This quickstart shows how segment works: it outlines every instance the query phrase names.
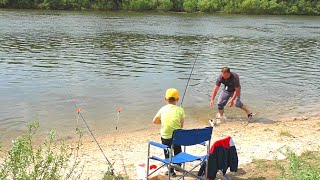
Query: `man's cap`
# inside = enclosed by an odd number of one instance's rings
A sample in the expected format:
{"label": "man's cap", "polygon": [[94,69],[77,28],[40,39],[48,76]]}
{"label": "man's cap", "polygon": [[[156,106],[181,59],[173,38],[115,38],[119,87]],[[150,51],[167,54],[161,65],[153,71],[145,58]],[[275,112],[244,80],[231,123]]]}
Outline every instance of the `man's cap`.
{"label": "man's cap", "polygon": [[176,100],[179,99],[179,93],[177,89],[173,88],[168,88],[170,89],[167,89],[165,97],[166,99],[170,99],[172,97],[176,99]]}

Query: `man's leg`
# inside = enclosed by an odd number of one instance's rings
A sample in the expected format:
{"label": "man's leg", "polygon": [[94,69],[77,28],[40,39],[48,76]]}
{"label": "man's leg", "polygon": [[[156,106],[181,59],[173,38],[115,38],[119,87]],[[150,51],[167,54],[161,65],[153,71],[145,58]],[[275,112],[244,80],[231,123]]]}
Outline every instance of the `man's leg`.
{"label": "man's leg", "polygon": [[245,111],[248,117],[248,118],[252,118],[252,113],[251,112],[246,105],[245,105],[241,102],[240,97],[241,91],[235,101],[235,106],[239,108],[240,108]]}
{"label": "man's leg", "polygon": [[247,115],[251,113],[249,109],[248,109],[246,105],[242,104],[244,105],[240,108],[243,110],[247,113]]}
{"label": "man's leg", "polygon": [[224,107],[227,103],[230,98],[232,93],[230,93],[226,91],[222,90],[219,96],[217,104],[218,108],[218,111],[220,115],[220,117],[223,117],[224,111]]}
{"label": "man's leg", "polygon": [[220,108],[218,111],[220,115],[220,117],[223,117],[224,111],[224,109],[220,110]]}

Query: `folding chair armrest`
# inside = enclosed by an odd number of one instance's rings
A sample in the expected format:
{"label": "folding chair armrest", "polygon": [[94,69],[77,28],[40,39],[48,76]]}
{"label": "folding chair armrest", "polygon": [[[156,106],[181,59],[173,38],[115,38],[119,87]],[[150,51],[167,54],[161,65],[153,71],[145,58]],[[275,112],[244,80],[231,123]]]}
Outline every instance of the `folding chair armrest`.
{"label": "folding chair armrest", "polygon": [[155,142],[151,141],[149,141],[149,145],[150,145],[160,148],[165,149],[169,148],[169,146]]}

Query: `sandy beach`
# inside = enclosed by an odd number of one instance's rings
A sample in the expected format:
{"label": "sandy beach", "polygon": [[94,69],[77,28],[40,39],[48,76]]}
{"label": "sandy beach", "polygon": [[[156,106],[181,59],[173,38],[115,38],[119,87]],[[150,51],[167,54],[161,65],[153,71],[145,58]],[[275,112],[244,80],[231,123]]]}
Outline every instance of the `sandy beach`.
{"label": "sandy beach", "polygon": [[[245,169],[245,165],[257,159],[266,159],[270,160],[279,159],[285,159],[284,153],[288,148],[300,155],[303,151],[320,151],[320,141],[317,140],[320,134],[320,117],[298,117],[296,118],[284,119],[267,123],[261,123],[257,122],[248,124],[244,122],[227,122],[215,127],[214,132],[212,137],[213,141],[220,139],[227,136],[231,136],[235,142],[239,159],[239,167]],[[122,130],[115,134],[110,134],[103,137],[96,137],[105,153],[109,161],[114,164],[114,169],[116,174],[131,179],[137,179],[136,165],[140,163],[145,163],[147,159],[147,145],[148,141],[153,141],[160,142],[159,125],[147,124],[143,130],[128,133]],[[83,173],[80,179],[102,179],[105,173],[108,169],[107,161],[103,156],[98,147],[91,137],[86,133],[83,139],[83,144],[80,150],[80,165],[84,165]],[[186,122],[184,129],[204,127],[210,125],[202,122]],[[201,155],[206,151],[203,147],[191,147],[186,151]],[[161,156],[163,152],[153,147],[151,154]],[[166,169],[162,168],[159,175],[163,175]],[[246,172],[241,172],[242,177]],[[153,161],[152,164],[159,165]]]}

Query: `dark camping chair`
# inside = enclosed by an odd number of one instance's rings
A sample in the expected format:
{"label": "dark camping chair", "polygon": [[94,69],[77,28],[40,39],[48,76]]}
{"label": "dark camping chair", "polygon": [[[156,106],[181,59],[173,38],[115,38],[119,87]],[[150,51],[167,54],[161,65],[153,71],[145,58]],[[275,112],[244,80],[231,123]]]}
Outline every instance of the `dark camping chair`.
{"label": "dark camping chair", "polygon": [[[152,174],[160,169],[166,165],[169,172],[172,167],[177,168],[181,168],[178,170],[182,171],[182,176],[178,179],[184,178],[187,174],[192,175],[198,178],[203,179],[201,178],[207,179],[207,174],[205,174],[205,177],[198,177],[197,174],[190,173],[197,167],[208,160],[209,154],[210,142],[212,134],[213,128],[211,127],[205,127],[207,128],[195,129],[187,129],[185,130],[181,129],[173,131],[173,139],[172,144],[179,145],[184,146],[184,151],[174,156],[173,155],[173,145],[171,147],[155,142],[150,141],[148,144],[148,156],[147,167],[149,167],[149,163],[150,159],[162,162],[163,164],[153,172],[149,174],[149,168],[147,168],[147,179]],[[198,145],[196,144],[201,144],[206,146],[206,154],[202,156],[197,156],[190,154],[186,152],[186,146]],[[170,157],[165,159],[155,156],[150,156],[150,147],[152,146],[159,148],[168,150]],[[195,161],[200,161],[193,168],[189,170],[185,170],[185,163],[189,162],[193,162]],[[174,165],[183,163],[183,168],[176,165]],[[170,179],[170,173],[168,173],[168,179]]]}

